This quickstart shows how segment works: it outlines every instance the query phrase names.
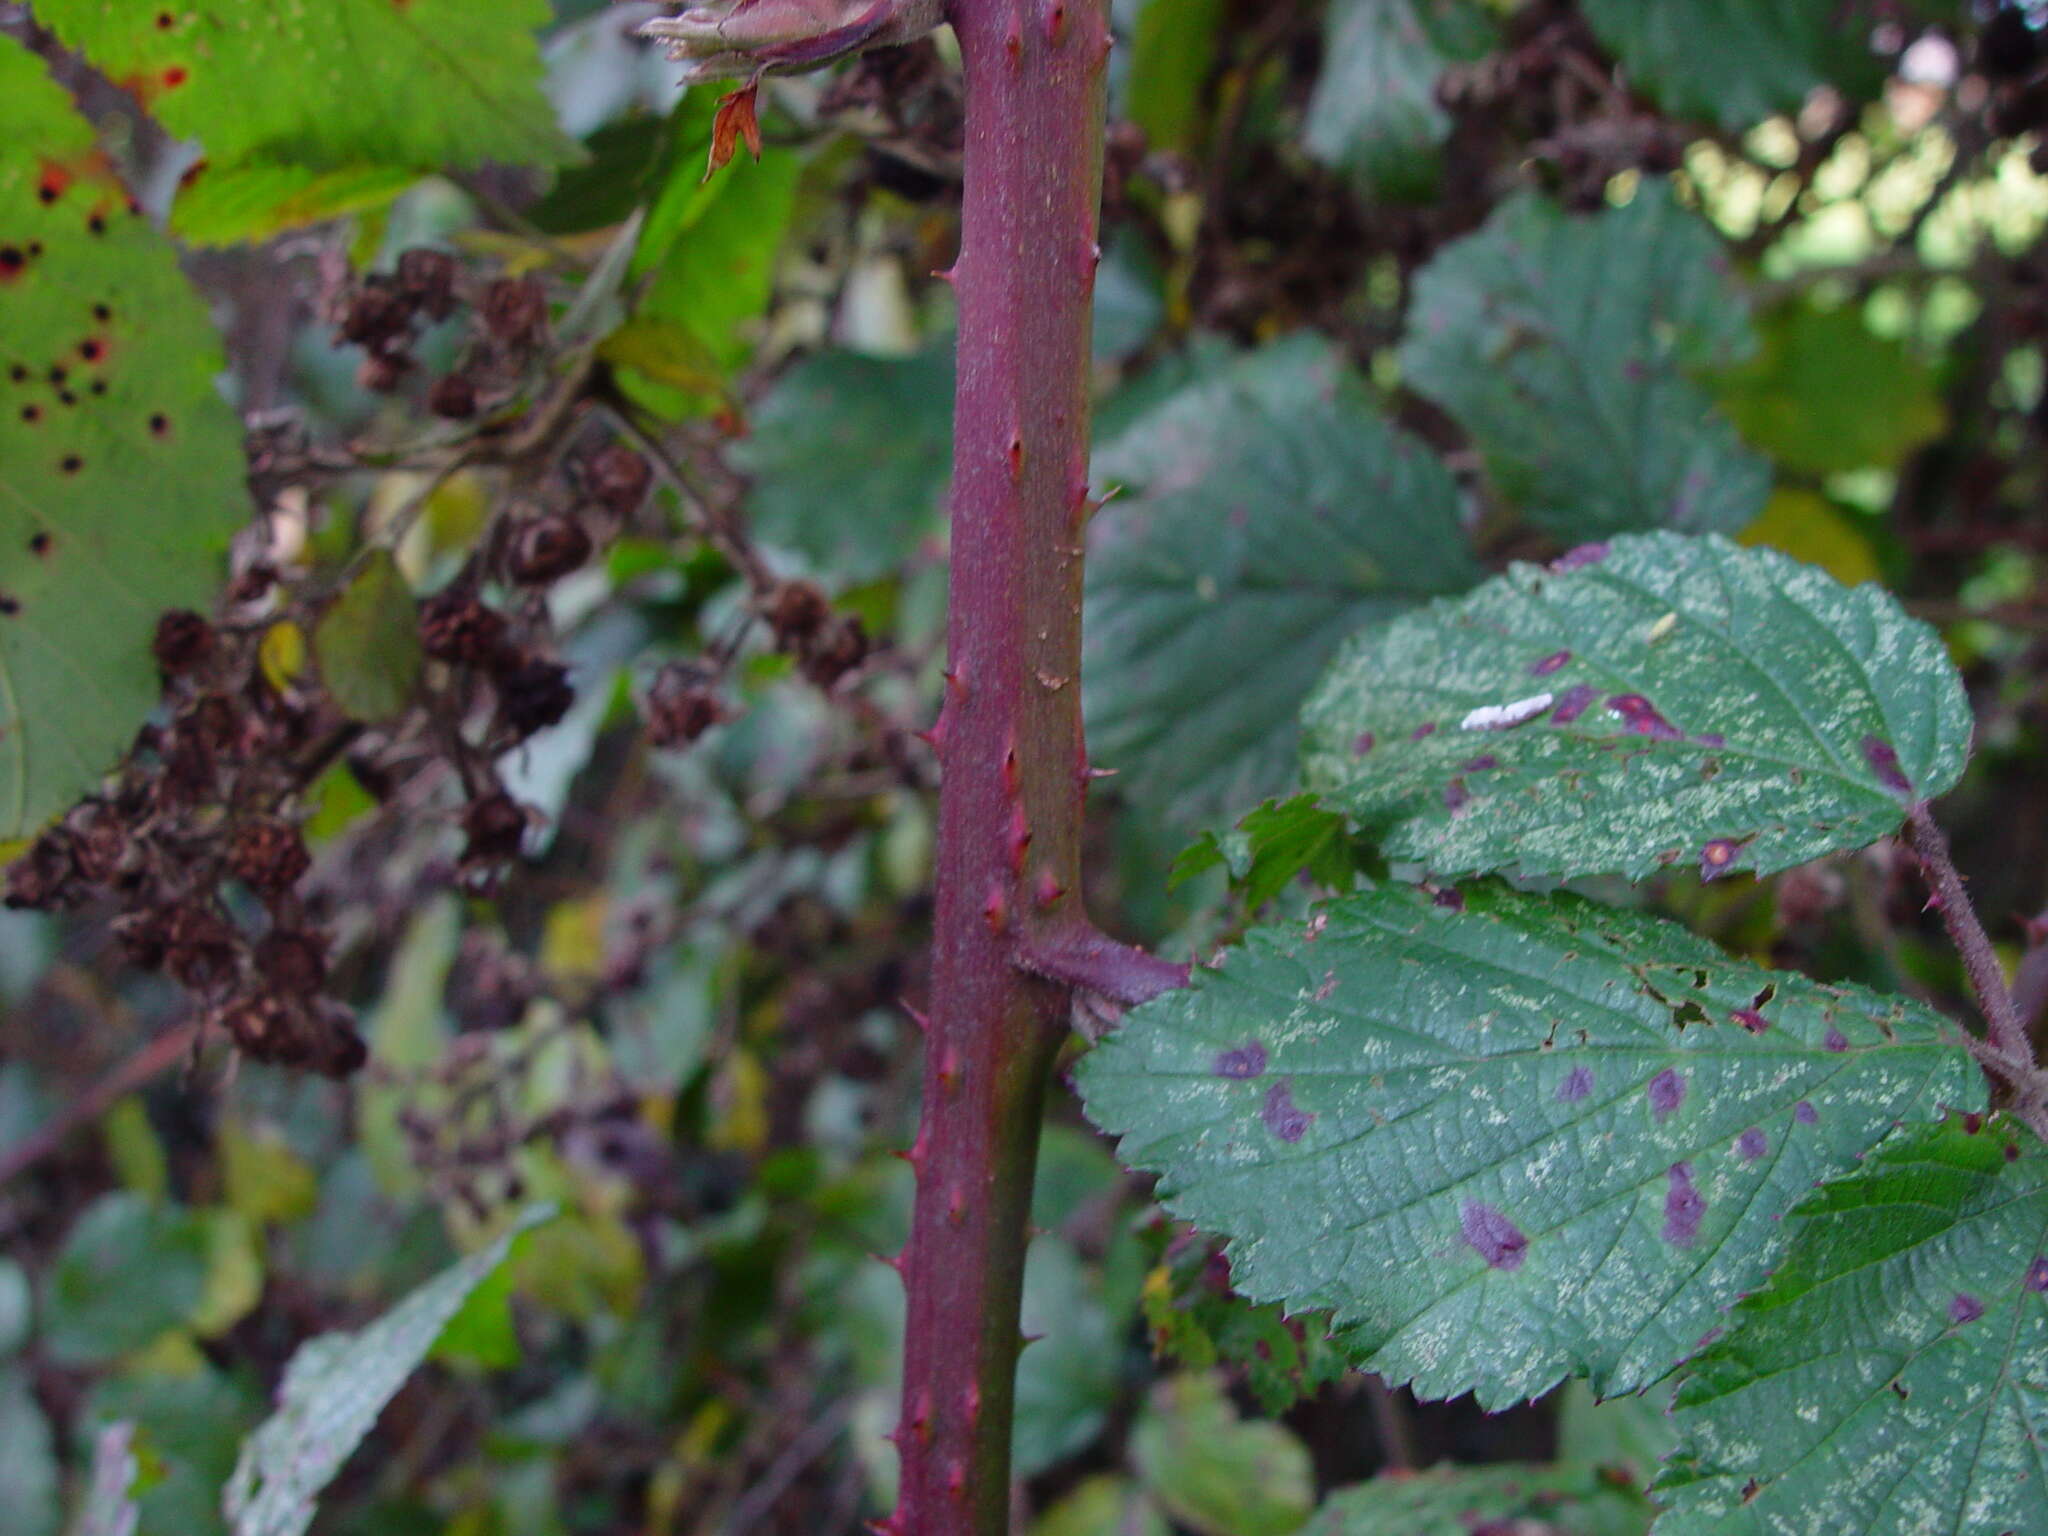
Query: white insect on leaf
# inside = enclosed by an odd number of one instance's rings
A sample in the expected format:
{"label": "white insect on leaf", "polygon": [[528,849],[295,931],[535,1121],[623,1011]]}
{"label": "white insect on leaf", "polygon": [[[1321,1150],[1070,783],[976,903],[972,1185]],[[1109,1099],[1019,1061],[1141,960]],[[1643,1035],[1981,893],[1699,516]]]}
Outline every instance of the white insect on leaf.
{"label": "white insect on leaf", "polygon": [[1502,730],[1526,723],[1547,711],[1554,703],[1554,695],[1548,691],[1503,704],[1477,707],[1467,713],[1460,723],[1460,729],[1465,731]]}

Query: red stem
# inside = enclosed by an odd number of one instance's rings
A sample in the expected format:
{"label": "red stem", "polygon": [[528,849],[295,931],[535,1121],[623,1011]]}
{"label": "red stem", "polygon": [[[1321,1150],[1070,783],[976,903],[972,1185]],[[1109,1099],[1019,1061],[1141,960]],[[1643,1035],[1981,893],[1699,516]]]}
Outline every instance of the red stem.
{"label": "red stem", "polygon": [[1009,1527],[1012,1408],[1031,1185],[1046,1083],[1066,1025],[1068,986],[1025,972],[1016,959],[1029,937],[1079,925],[1080,836],[1087,775],[1079,686],[1083,532],[1088,514],[1091,330],[1109,42],[1107,0],[951,0],[966,77],[966,190],[959,266],[959,352],[952,521],[948,699],[934,734],[942,771],[932,992],[921,1126],[910,1157],[918,1175],[911,1237],[901,1262],[908,1294],[899,1506],[877,1529],[891,1536],[1003,1536]]}

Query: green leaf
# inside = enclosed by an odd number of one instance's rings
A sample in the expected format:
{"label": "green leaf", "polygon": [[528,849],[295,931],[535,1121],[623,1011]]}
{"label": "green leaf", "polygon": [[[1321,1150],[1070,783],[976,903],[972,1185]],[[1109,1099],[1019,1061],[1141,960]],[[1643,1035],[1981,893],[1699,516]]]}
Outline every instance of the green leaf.
{"label": "green leaf", "polygon": [[1031,1527],[1031,1536],[1172,1536],[1166,1522],[1140,1490],[1127,1478],[1104,1474],[1087,1479],[1071,1491]]}
{"label": "green leaf", "polygon": [[1021,1314],[1023,1333],[1040,1339],[1019,1358],[1012,1454],[1017,1476],[1032,1477],[1085,1447],[1101,1431],[1120,1385],[1118,1342],[1099,1295],[1073,1247],[1059,1237],[1041,1236],[1031,1243],[1026,1266]]}
{"label": "green leaf", "polygon": [[185,1536],[218,1536],[227,1529],[221,1513],[220,1491],[234,1466],[239,1441],[264,1410],[260,1395],[250,1382],[204,1368],[178,1375],[132,1372],[107,1378],[96,1387],[89,1401],[89,1418],[102,1425],[128,1424],[135,1430],[134,1447],[149,1471],[134,1494],[141,1536],[162,1532]]}
{"label": "green leaf", "polygon": [[1338,0],[1330,9],[1326,26],[1325,63],[1307,111],[1303,137],[1311,156],[1347,174],[1364,195],[1401,200],[1426,198],[1435,187],[1441,169],[1439,153],[1450,132],[1450,117],[1437,102],[1436,89],[1446,67],[1482,57],[1494,40],[1494,25],[1483,10],[1467,0]]}
{"label": "green leaf", "polygon": [[1333,1494],[1301,1536],[1471,1536],[1478,1531],[1516,1536],[1643,1536],[1656,1510],[1644,1496],[1606,1483],[1590,1468],[1568,1466],[1503,1464],[1477,1467],[1437,1467],[1414,1475],[1384,1476]]}
{"label": "green leaf", "polygon": [[223,1497],[235,1536],[302,1536],[312,1522],[317,1498],[373,1426],[381,1412],[423,1360],[472,1292],[505,1260],[516,1238],[553,1217],[553,1210],[540,1206],[525,1213],[492,1244],[454,1264],[360,1331],[322,1334],[301,1346],[286,1368],[277,1410],[246,1442]]}
{"label": "green leaf", "polygon": [[193,182],[199,211],[190,232],[210,238],[252,238],[271,232],[299,214],[318,219],[349,205],[367,187],[394,186],[393,170],[422,174],[473,169],[488,159],[518,164],[563,164],[581,153],[559,130],[541,87],[542,69],[533,31],[550,19],[546,0],[330,0],[318,7],[255,0],[185,0],[175,8],[85,0],[42,0],[37,17],[111,79],[127,87],[174,136],[199,140],[207,152],[206,169]]}
{"label": "green leaf", "polygon": [[32,1296],[27,1276],[19,1264],[9,1259],[0,1259],[0,1359],[13,1354],[28,1338],[32,1320]]}
{"label": "green leaf", "polygon": [[1959,780],[1972,723],[1963,686],[1937,635],[1876,586],[1849,588],[1770,549],[1739,549],[1722,539],[1652,533],[1583,549],[1547,568],[1519,563],[1470,595],[1361,634],[1333,665],[1304,713],[1307,782],[1381,838],[1388,853],[1446,874],[1514,867],[1529,875],[1645,874],[1670,865],[1697,865],[1708,877],[1739,869],[1773,872],[1837,849],[1861,847],[1899,828],[1911,799],[1939,796]]}
{"label": "green leaf", "polygon": [[1313,794],[1300,794],[1283,801],[1268,800],[1240,821],[1237,832],[1219,838],[1213,831],[1178,857],[1168,878],[1171,889],[1210,868],[1228,866],[1233,884],[1243,891],[1246,910],[1254,913],[1305,871],[1319,884],[1340,893],[1350,890],[1356,875],[1345,818],[1324,808]]}
{"label": "green leaf", "polygon": [[1214,1376],[1185,1374],[1159,1382],[1131,1433],[1131,1455],[1147,1493],[1177,1522],[1201,1536],[1287,1536],[1301,1527],[1313,1507],[1313,1479],[1308,1451],[1287,1427],[1272,1421],[1242,1421]]}
{"label": "green leaf", "polygon": [[1500,207],[1480,231],[1446,248],[1418,275],[1400,360],[1410,385],[1443,406],[1471,436],[1500,495],[1541,527],[1569,541],[1643,528],[1735,532],[1757,513],[1770,487],[1769,466],[1746,448],[1689,373],[1742,362],[1756,348],[1747,313],[1726,279],[1727,254],[1709,226],[1677,204],[1665,183],[1651,181],[1624,207],[1576,217],[1534,196],[1519,196]]}
{"label": "green leaf", "polygon": [[31,1390],[27,1374],[16,1366],[0,1367],[0,1507],[9,1536],[53,1536],[59,1530],[61,1479],[53,1433]]}
{"label": "green leaf", "polygon": [[1327,1318],[1288,1318],[1278,1305],[1255,1305],[1218,1283],[1213,1266],[1215,1249],[1209,1244],[1187,1243],[1174,1247],[1146,1278],[1142,1290],[1143,1309],[1155,1356],[1194,1370],[1205,1370],[1222,1363],[1239,1372],[1267,1415],[1276,1416],[1349,1370],[1349,1361],[1329,1340]]}
{"label": "green leaf", "polygon": [[739,446],[739,458],[755,479],[750,505],[753,530],[765,540],[801,551],[821,571],[852,582],[892,571],[922,538],[936,535],[949,472],[953,393],[952,346],[949,339],[910,359],[890,359],[832,350],[802,360],[782,377],[754,413],[750,439]]}
{"label": "green leaf", "polygon": [[203,1214],[125,1192],[102,1197],[82,1214],[67,1235],[48,1277],[41,1311],[43,1344],[63,1364],[84,1366],[105,1363],[144,1346],[194,1315],[204,1295],[210,1260],[209,1226]]}
{"label": "green leaf", "polygon": [[1634,1487],[1647,1488],[1674,1447],[1675,1437],[1668,1413],[1669,1391],[1659,1390],[1601,1400],[1585,1382],[1573,1380],[1562,1389],[1559,1402],[1557,1454],[1560,1460],[1598,1469],[1611,1480],[1622,1480]]}
{"label": "green leaf", "polygon": [[1332,346],[1304,334],[1204,368],[1190,383],[1146,411],[1097,455],[1096,476],[1136,491],[1097,515],[1089,564],[1086,614],[1089,741],[1098,760],[1122,772],[1131,795],[1182,826],[1229,813],[1289,786],[1296,749],[1293,713],[1341,639],[1366,621],[1404,610],[1422,597],[1461,590],[1479,577],[1460,535],[1458,489],[1436,455],[1385,423]]}
{"label": "green leaf", "polygon": [[159,684],[149,648],[158,616],[169,607],[205,607],[229,538],[246,516],[240,426],[213,383],[226,366],[204,306],[184,281],[171,246],[139,214],[95,147],[92,130],[36,57],[11,38],[0,38],[0,348],[0,841],[28,835],[111,769],[156,698]]}
{"label": "green leaf", "polygon": [[1912,1127],[1874,1154],[1863,1169],[1820,1190],[1793,1213],[1790,1254],[1765,1290],[1735,1311],[1726,1335],[1693,1364],[1676,1400],[1681,1449],[1659,1492],[1673,1507],[1657,1525],[1658,1536],[1797,1536],[1852,1531],[1862,1536],[1957,1536],[1990,1531],[2035,1536],[2048,1531],[2041,1448],[2048,1430],[2048,1150],[2014,1122],[1954,1116],[1944,1124]]}
{"label": "green leaf", "polygon": [[1868,0],[1628,0],[1583,0],[1583,14],[1602,43],[1643,88],[1669,112],[1738,132],[1776,113],[1796,111],[1816,86],[1828,83],[1859,99],[1875,94],[1887,72],[1868,42],[1875,27],[1895,17]]}
{"label": "green leaf", "polygon": [[424,661],[417,630],[417,604],[391,553],[380,548],[369,551],[356,575],[316,625],[313,645],[323,679],[337,704],[354,719],[373,723],[399,713],[412,699]]}
{"label": "green leaf", "polygon": [[1922,1005],[1740,963],[1673,923],[1564,896],[1544,899],[1485,884],[1464,895],[1387,888],[1329,904],[1306,929],[1260,929],[1217,970],[1197,972],[1193,986],[1138,1008],[1077,1073],[1090,1118],[1119,1137],[1126,1165],[1160,1172],[1169,1211],[1231,1239],[1233,1285],[1251,1300],[1330,1312],[1358,1363],[1432,1398],[1472,1391],[1490,1408],[1540,1393],[1568,1372],[1588,1375],[1603,1394],[1633,1390],[1668,1373],[1784,1251],[1780,1216],[1815,1180],[1844,1170],[1901,1119],[1982,1102],[1983,1082],[1952,1027]]}
{"label": "green leaf", "polygon": [[1715,381],[1719,402],[1750,444],[1766,451],[1786,467],[1819,476],[1872,466],[1893,469],[1911,452],[1942,435],[1947,418],[1931,369],[1896,339],[1873,334],[1855,308],[1822,310],[1801,304],[1765,317],[1761,324],[1762,347],[1756,357]]}
{"label": "green leaf", "polygon": [[1217,61],[1224,9],[1223,0],[1148,0],[1139,14],[1131,45],[1131,64],[1125,87],[1122,116],[1144,128],[1148,145],[1155,149],[1191,151],[1197,147],[1206,113],[1204,104],[1208,83]]}

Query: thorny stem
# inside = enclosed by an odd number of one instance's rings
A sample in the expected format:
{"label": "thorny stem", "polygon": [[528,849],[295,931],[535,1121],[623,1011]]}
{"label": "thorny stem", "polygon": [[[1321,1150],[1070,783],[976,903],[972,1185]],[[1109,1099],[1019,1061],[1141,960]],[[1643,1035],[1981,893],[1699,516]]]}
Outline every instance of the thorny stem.
{"label": "thorny stem", "polygon": [[1948,932],[1959,953],[1972,992],[1987,1026],[1987,1038],[1973,1053],[1986,1068],[2010,1083],[2017,1097],[2016,1111],[2038,1132],[2048,1136],[2048,1105],[2044,1105],[2044,1085],[2028,1034],[2008,986],[2002,966],[1956,868],[1948,840],[1923,803],[1917,803],[1911,811],[1905,830]]}
{"label": "thorny stem", "polygon": [[1069,986],[1025,971],[1021,951],[1085,923],[1080,906],[1080,835],[1088,775],[1079,702],[1082,542],[1088,514],[1091,336],[1109,44],[1107,0],[952,0],[947,9],[964,59],[967,124],[962,249],[956,270],[959,324],[946,706],[932,734],[942,773],[933,966],[921,1127],[908,1156],[918,1176],[910,1242],[898,1264],[907,1285],[907,1319],[898,1508],[875,1528],[887,1536],[1004,1536],[1010,1526],[1010,1437],[1030,1194],[1044,1095],[1068,1015]]}

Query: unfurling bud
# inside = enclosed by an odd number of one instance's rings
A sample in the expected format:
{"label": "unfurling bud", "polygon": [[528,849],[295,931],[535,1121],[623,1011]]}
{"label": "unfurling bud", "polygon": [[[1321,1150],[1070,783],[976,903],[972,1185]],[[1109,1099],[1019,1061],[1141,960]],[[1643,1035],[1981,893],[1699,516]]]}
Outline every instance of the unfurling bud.
{"label": "unfurling bud", "polygon": [[721,77],[741,78],[814,69],[859,50],[910,42],[934,30],[942,22],[942,0],[715,0],[686,9],[678,16],[657,18],[642,25],[640,34],[666,44],[670,57],[686,64],[685,82]]}

